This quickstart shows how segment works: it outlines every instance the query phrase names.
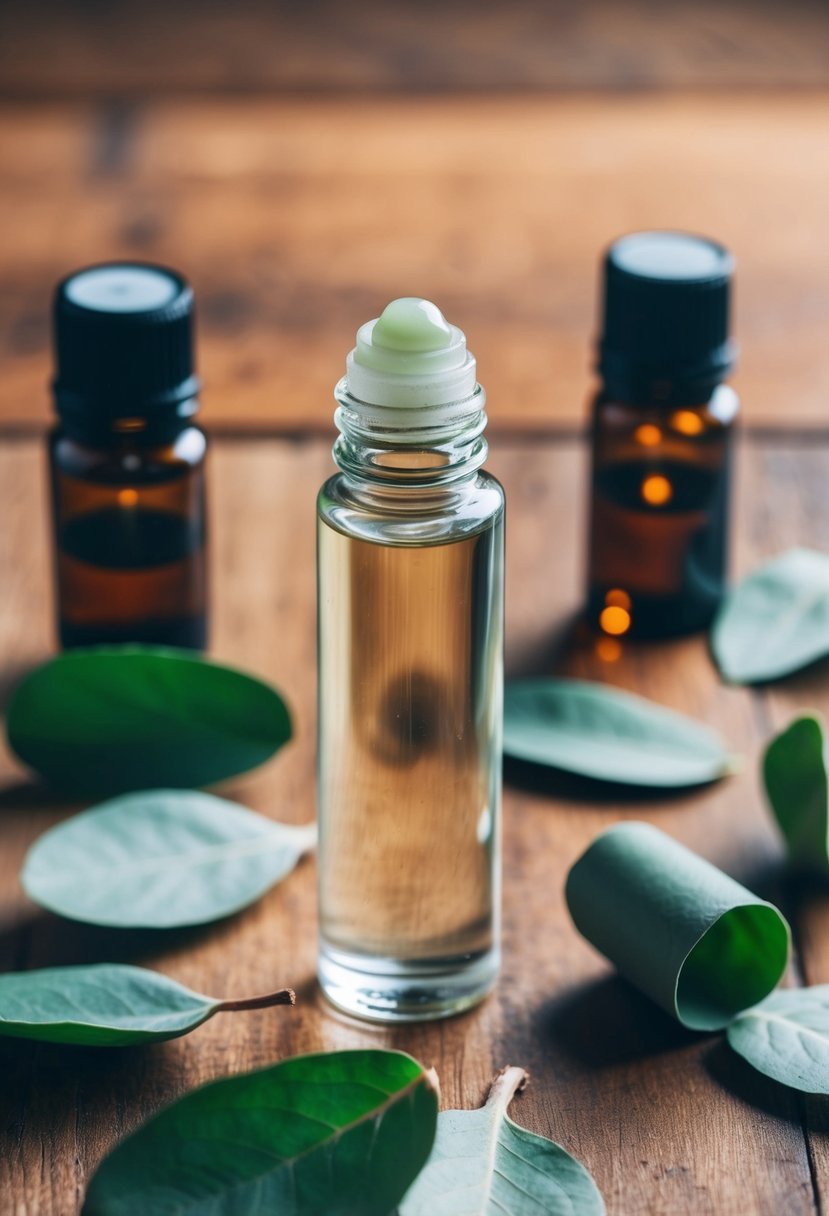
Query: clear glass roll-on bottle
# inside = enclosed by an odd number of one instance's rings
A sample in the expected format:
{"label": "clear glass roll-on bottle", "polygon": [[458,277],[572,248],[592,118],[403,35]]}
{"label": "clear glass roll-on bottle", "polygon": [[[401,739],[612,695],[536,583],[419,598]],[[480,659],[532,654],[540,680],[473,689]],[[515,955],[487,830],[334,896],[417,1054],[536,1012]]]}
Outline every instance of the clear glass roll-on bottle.
{"label": "clear glass roll-on bottle", "polygon": [[726,248],[705,238],[677,231],[631,233],[612,244],[604,263],[604,305],[598,367],[603,382],[593,404],[591,497],[588,561],[588,617],[599,632],[613,636],[655,637],[682,634],[706,627],[713,618],[726,588],[729,492],[734,427],[739,411],[739,399],[724,381],[734,364],[735,348],[729,332],[729,302],[733,260]]}
{"label": "clear glass roll-on bottle", "polygon": [[498,482],[481,468],[487,454],[483,392],[463,335],[428,301],[407,298],[390,303],[380,318],[361,327],[336,394],[339,436],[333,452],[340,471],[323,486],[318,501],[319,702],[319,821],[320,983],[331,1003],[357,1016],[386,1021],[426,1020],[457,1012],[479,1001],[494,984],[499,963],[501,731],[503,670],[503,492]]}
{"label": "clear glass roll-on bottle", "polygon": [[58,422],[49,439],[59,640],[63,646],[139,642],[203,649],[206,643],[207,613],[204,462],[208,441],[194,421],[199,387],[193,364],[193,293],[188,283],[172,269],[138,263],[110,263],[83,269],[58,284],[55,300],[56,376],[53,389]]}

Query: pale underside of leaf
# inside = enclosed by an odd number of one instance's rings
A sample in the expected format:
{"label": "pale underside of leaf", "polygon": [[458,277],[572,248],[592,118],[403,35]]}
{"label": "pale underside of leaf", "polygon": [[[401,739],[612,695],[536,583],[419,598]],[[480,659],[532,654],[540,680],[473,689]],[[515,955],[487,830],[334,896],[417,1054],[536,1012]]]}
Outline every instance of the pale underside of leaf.
{"label": "pale underside of leaf", "polygon": [[829,556],[812,550],[793,549],[771,560],[747,576],[729,595],[719,613],[712,630],[712,648],[723,675],[734,683],[750,683],[776,679],[798,670],[829,653]]}
{"label": "pale underside of leaf", "polygon": [[191,791],[167,790],[125,795],[74,817],[43,835],[28,853],[20,879],[29,897],[51,910],[73,919],[116,927],[166,927],[202,923],[236,911],[252,902],[285,876],[316,841],[316,825],[293,826],[278,823],[212,795]]}
{"label": "pale underside of leaf", "polygon": [[829,984],[810,988],[794,988],[777,992],[760,1005],[740,1015],[728,1028],[727,1037],[731,1046],[761,1072],[784,1084],[809,1093],[829,1093]]}
{"label": "pale underside of leaf", "polygon": [[516,758],[549,765],[597,779],[649,786],[679,786],[715,780],[733,770],[735,764],[716,734],[703,724],[636,695],[579,680],[541,679],[516,682],[507,686],[505,698],[504,752]]}
{"label": "pale underside of leaf", "polygon": [[506,1113],[514,1094],[526,1084],[526,1073],[521,1068],[507,1068],[495,1079],[485,1108],[474,1111],[446,1111],[439,1116],[437,1139],[429,1162],[400,1205],[399,1216],[601,1216],[605,1209],[600,1195],[586,1169],[557,1144],[517,1126]]}

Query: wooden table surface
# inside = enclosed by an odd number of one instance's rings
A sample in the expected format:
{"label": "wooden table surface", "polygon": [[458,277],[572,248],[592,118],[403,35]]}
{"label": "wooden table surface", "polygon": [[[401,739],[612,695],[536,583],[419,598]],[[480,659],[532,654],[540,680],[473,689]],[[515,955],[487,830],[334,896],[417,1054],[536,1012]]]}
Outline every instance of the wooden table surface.
{"label": "wooden table surface", "polygon": [[370,1045],[402,1047],[439,1071],[444,1105],[478,1106],[492,1074],[507,1062],[529,1068],[533,1082],[512,1108],[517,1121],[562,1143],[592,1169],[613,1216],[782,1216],[829,1211],[829,1115],[825,1101],[796,1095],[755,1074],[714,1037],[686,1033],[616,977],[572,928],[561,893],[567,868],[599,830],[623,817],[650,820],[784,907],[796,935],[790,983],[829,983],[829,893],[786,879],[756,769],[763,743],[802,706],[829,711],[827,665],[763,690],[723,687],[700,638],[624,648],[603,658],[572,623],[581,598],[585,495],[584,417],[595,328],[598,255],[613,236],[636,227],[687,227],[724,239],[738,256],[735,320],[743,355],[736,383],[746,404],[734,509],[734,574],[795,543],[829,548],[829,239],[829,21],[818,2],[755,0],[718,4],[517,0],[510,6],[404,3],[286,5],[110,0],[86,7],[8,0],[0,21],[0,704],[21,674],[54,650],[42,438],[49,419],[49,296],[56,278],[85,262],[120,256],[172,262],[193,278],[199,305],[205,419],[211,432],[213,655],[270,678],[291,702],[297,737],[273,762],[225,792],[271,817],[300,823],[314,816],[314,496],[330,467],[332,391],[357,326],[398,294],[431,295],[467,333],[491,399],[491,467],[508,490],[507,672],[572,673],[633,690],[712,723],[746,759],[740,774],[692,795],[650,797],[506,765],[504,974],[495,994],[471,1015],[423,1028],[376,1030],[336,1017],[316,995],[314,859],[248,911],[217,926],[185,933],[118,933],[80,927],[39,911],[24,899],[16,879],[25,850],[42,831],[78,808],[58,804],[3,753],[0,759],[0,971],[102,960],[136,960],[219,997],[293,984],[297,1008],[215,1018],[186,1038],[150,1048],[92,1052],[0,1040],[0,1214],[74,1216],[91,1172],[110,1144],[193,1084],[311,1050]]}
{"label": "wooden table surface", "polygon": [[48,422],[49,301],[56,278],[83,264],[113,256],[162,260],[184,269],[195,285],[199,306],[205,417],[217,431],[329,431],[332,389],[358,326],[398,294],[432,297],[466,331],[490,395],[493,431],[527,434],[581,427],[595,339],[599,256],[611,239],[628,229],[671,226],[709,233],[732,246],[738,260],[734,325],[743,350],[738,378],[748,423],[759,428],[824,426],[829,395],[829,240],[829,93],[681,93],[668,95],[548,96],[166,99],[150,102],[11,102],[0,108],[0,359],[0,426],[20,432]]}
{"label": "wooden table surface", "polygon": [[[216,1018],[184,1039],[149,1048],[97,1052],[0,1042],[0,1210],[20,1216],[73,1214],[87,1178],[106,1148],[159,1106],[197,1083],[310,1050],[381,1044],[406,1049],[439,1072],[445,1105],[478,1105],[492,1073],[508,1062],[528,1066],[534,1080],[513,1111],[519,1122],[564,1144],[593,1170],[612,1213],[767,1214],[816,1213],[829,1198],[829,1143],[825,1102],[803,1098],[753,1073],[715,1037],[687,1034],[622,982],[576,934],[564,907],[561,888],[568,867],[597,831],[620,818],[643,818],[658,825],[782,905],[793,922],[796,946],[791,982],[829,982],[829,894],[781,881],[781,852],[760,794],[756,763],[764,740],[800,705],[829,708],[826,666],[764,692],[722,686],[708,659],[704,638],[626,647],[615,661],[601,660],[587,642],[571,641],[571,617],[578,605],[585,462],[580,442],[555,436],[542,440],[497,442],[490,459],[508,494],[508,672],[566,671],[634,689],[713,724],[746,759],[742,773],[710,788],[677,798],[643,796],[507,767],[505,807],[505,969],[495,995],[474,1013],[436,1025],[383,1031],[344,1022],[319,1002],[314,982],[315,876],[311,859],[251,910],[215,927],[187,933],[121,933],[83,928],[37,910],[22,897],[16,878],[25,850],[44,829],[71,813],[4,759],[0,799],[0,968],[6,970],[100,960],[136,960],[217,996],[251,993],[289,982],[299,991],[297,1008]],[[210,468],[214,532],[215,656],[257,671],[284,691],[295,714],[296,738],[269,766],[228,788],[227,794],[273,817],[299,822],[313,817],[314,657],[313,500],[331,465],[327,441],[258,438],[215,441]],[[0,448],[4,511],[0,542],[0,651],[6,685],[51,649],[49,578],[41,444],[25,437]],[[741,446],[736,510],[736,566],[740,571],[794,541],[829,547],[829,518],[823,509],[829,452],[814,441],[749,437]]]}

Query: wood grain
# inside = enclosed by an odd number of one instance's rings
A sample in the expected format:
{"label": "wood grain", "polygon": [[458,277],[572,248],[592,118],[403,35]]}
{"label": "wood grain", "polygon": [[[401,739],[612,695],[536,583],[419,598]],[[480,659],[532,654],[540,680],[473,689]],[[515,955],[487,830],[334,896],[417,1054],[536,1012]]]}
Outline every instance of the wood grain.
{"label": "wood grain", "polygon": [[231,5],[182,0],[150,5],[140,0],[99,0],[93,5],[67,5],[59,0],[6,0],[0,10],[0,91],[6,95],[105,96],[153,92],[309,90],[387,90],[574,89],[760,85],[825,85],[829,80],[829,21],[820,0],[790,0],[783,10],[774,0],[678,0],[663,6],[643,0],[513,0],[507,5],[482,5],[470,0],[364,0],[348,5],[329,0],[308,3],[237,0]]}
{"label": "wood grain", "polygon": [[671,226],[707,232],[724,240],[737,254],[736,331],[743,347],[738,385],[750,426],[824,428],[829,397],[829,246],[827,242],[829,93],[805,95],[739,94],[602,97],[518,97],[182,101],[134,107],[7,105],[0,109],[0,406],[0,425],[9,431],[44,427],[49,415],[49,305],[54,281],[78,265],[111,257],[155,259],[181,267],[195,283],[200,309],[200,360],[204,378],[204,416],[216,432],[329,430],[332,392],[358,325],[400,293],[431,296],[466,330],[489,395],[493,431],[515,434],[582,427],[596,324],[598,260],[608,240],[628,229]]}
{"label": "wood grain", "polygon": [[[22,898],[15,878],[27,844],[72,809],[56,804],[5,756],[0,765],[0,967],[19,968],[105,959],[145,962],[203,991],[229,997],[291,982],[301,998],[296,1009],[221,1016],[182,1040],[141,1050],[92,1052],[0,1041],[0,1210],[19,1216],[72,1216],[90,1172],[108,1146],[162,1104],[202,1080],[261,1065],[295,1052],[375,1044],[400,1046],[439,1070],[445,1106],[477,1106],[492,1072],[508,1062],[529,1067],[533,1083],[512,1109],[517,1121],[566,1145],[594,1171],[613,1216],[784,1216],[819,1212],[829,1178],[822,1110],[751,1072],[715,1038],[687,1034],[621,982],[573,930],[560,893],[568,866],[601,828],[620,818],[647,818],[764,892],[785,899],[802,949],[791,978],[825,979],[829,895],[780,887],[780,848],[760,795],[755,762],[781,698],[801,699],[790,683],[771,695],[721,685],[700,638],[623,648],[615,660],[603,658],[572,623],[580,598],[585,453],[573,440],[497,442],[490,463],[508,494],[508,665],[510,672],[570,671],[640,691],[711,722],[747,760],[738,777],[679,799],[649,798],[508,766],[505,815],[505,972],[495,995],[476,1012],[444,1024],[383,1031],[350,1024],[319,1005],[314,986],[315,868],[310,859],[252,909],[214,928],[166,935],[90,930],[40,912]],[[237,440],[215,443],[210,468],[214,532],[215,654],[274,680],[295,711],[296,738],[275,761],[227,792],[264,813],[299,823],[313,815],[314,629],[313,511],[316,488],[331,468],[327,441]],[[22,439],[0,447],[5,527],[0,532],[0,682],[4,688],[52,646],[40,444]],[[736,519],[738,569],[791,543],[826,543],[826,517],[821,513],[829,450],[779,439],[743,443]],[[827,685],[813,672],[809,695],[825,699]]]}

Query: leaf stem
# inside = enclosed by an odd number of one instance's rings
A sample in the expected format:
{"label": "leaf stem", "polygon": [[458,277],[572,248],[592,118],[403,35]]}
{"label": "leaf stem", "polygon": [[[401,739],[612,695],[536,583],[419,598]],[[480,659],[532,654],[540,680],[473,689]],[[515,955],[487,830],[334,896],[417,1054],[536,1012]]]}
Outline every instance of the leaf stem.
{"label": "leaf stem", "polygon": [[525,1069],[515,1066],[506,1066],[494,1077],[486,1102],[486,1107],[501,1114],[506,1114],[507,1109],[515,1094],[522,1091],[529,1082],[529,1074]]}
{"label": "leaf stem", "polygon": [[283,1005],[295,1006],[296,1000],[295,991],[287,987],[270,993],[242,999],[221,1001],[217,1007],[217,1012],[241,1011],[273,1007]]}

